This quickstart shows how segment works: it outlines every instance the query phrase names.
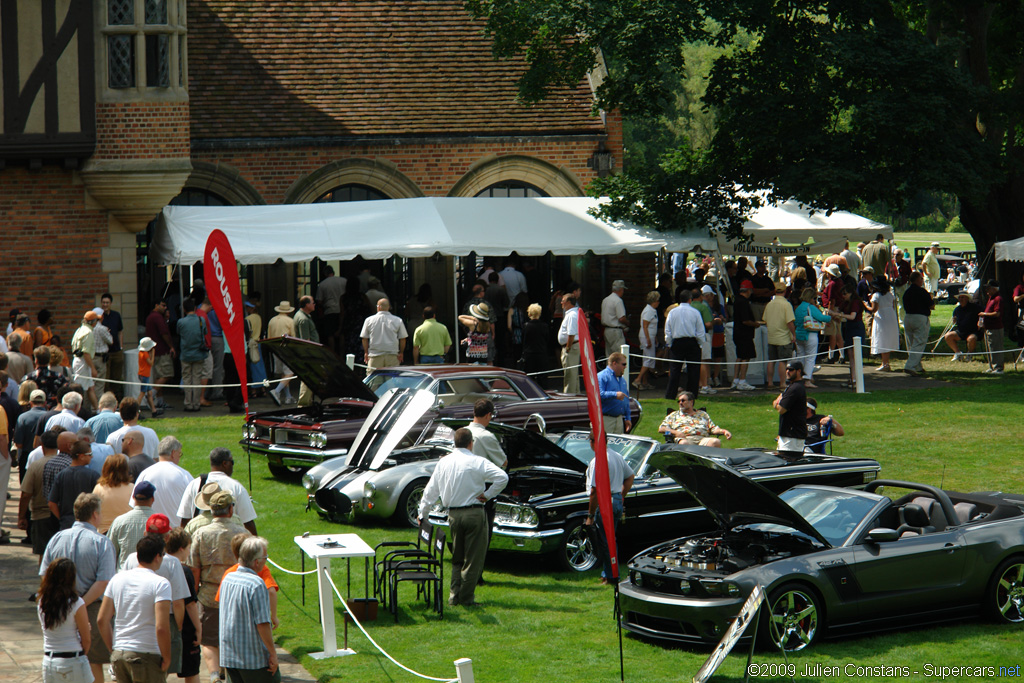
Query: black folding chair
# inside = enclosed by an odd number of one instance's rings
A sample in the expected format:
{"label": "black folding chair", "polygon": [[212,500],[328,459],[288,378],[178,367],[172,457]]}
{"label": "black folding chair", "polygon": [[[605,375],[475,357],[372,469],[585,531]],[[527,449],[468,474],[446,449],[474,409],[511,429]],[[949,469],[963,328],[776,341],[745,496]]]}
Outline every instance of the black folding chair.
{"label": "black folding chair", "polygon": [[413,582],[417,584],[417,595],[424,591],[428,605],[432,594],[435,609],[438,609],[438,603],[441,599],[443,570],[440,562],[431,558],[416,558],[398,561],[388,573],[390,582],[389,589],[389,606],[397,624],[398,621],[398,587],[401,582]]}
{"label": "black folding chair", "polygon": [[420,558],[430,558],[432,554],[432,544],[434,532],[434,526],[425,518],[420,525],[415,543],[407,541],[386,541],[375,545],[375,558],[379,550],[384,549],[384,553],[380,560],[375,559],[374,566],[374,594],[381,602],[382,606],[386,606],[389,592],[389,573],[394,570],[399,562]]}

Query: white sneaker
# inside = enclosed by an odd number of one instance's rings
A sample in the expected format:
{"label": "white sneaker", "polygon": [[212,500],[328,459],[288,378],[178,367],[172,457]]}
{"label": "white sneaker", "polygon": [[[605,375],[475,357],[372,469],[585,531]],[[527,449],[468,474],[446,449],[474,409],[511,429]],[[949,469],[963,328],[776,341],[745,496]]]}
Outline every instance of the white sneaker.
{"label": "white sneaker", "polygon": [[744,391],[753,391],[757,388],[748,383],[744,380],[742,383],[737,386],[737,389]]}
{"label": "white sneaker", "polygon": [[959,352],[955,352],[951,360],[951,362],[963,362],[965,359],[963,354]]}
{"label": "white sneaker", "polygon": [[718,393],[717,390],[709,386],[705,386],[700,388],[699,393],[701,395],[713,395]]}

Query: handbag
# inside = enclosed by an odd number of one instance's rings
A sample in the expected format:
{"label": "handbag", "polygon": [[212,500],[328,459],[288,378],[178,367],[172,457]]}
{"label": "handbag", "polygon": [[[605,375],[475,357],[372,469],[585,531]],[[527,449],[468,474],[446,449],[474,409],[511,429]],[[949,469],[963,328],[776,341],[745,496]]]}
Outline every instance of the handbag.
{"label": "handbag", "polygon": [[804,329],[810,332],[820,332],[824,330],[826,323],[815,319],[810,315],[804,317]]}

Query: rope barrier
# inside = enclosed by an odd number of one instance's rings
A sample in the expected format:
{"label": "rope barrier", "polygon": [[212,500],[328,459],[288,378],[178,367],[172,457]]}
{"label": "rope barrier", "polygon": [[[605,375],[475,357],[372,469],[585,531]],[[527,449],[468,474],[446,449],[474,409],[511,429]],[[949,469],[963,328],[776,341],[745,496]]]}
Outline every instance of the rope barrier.
{"label": "rope barrier", "polygon": [[432,677],[417,672],[407,667],[396,660],[379,645],[368,633],[350,609],[346,600],[342,597],[329,572],[324,567],[324,573],[334,592],[343,606],[345,610],[359,629],[375,648],[379,651],[390,661],[405,671],[423,679],[445,683],[458,683],[458,679]]}
{"label": "rope barrier", "polygon": [[268,557],[267,562],[272,565],[277,569],[287,574],[299,576],[307,575],[311,574],[316,573],[316,569],[308,570],[310,571],[299,572],[286,569],[278,564]]}

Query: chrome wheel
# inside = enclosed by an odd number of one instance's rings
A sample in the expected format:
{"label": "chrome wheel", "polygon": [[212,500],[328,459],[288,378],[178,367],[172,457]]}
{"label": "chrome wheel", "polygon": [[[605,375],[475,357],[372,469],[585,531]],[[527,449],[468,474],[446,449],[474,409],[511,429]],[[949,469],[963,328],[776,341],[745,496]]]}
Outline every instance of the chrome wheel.
{"label": "chrome wheel", "polygon": [[403,493],[400,500],[395,513],[396,520],[409,526],[415,528],[419,526],[418,520],[419,516],[419,508],[425,488],[427,480],[418,480],[410,484]]}
{"label": "chrome wheel", "polygon": [[812,643],[818,631],[818,607],[816,597],[808,590],[801,587],[784,587],[774,594],[770,600],[769,627],[770,638],[776,647],[790,652],[802,650]]}
{"label": "chrome wheel", "polygon": [[992,604],[994,615],[999,620],[1011,623],[1017,623],[1024,622],[1024,560],[1015,559],[1005,563],[997,570],[992,588]]}
{"label": "chrome wheel", "polygon": [[598,561],[596,551],[582,519],[578,519],[570,525],[565,534],[562,549],[559,558],[561,566],[568,571],[584,572],[595,566]]}

